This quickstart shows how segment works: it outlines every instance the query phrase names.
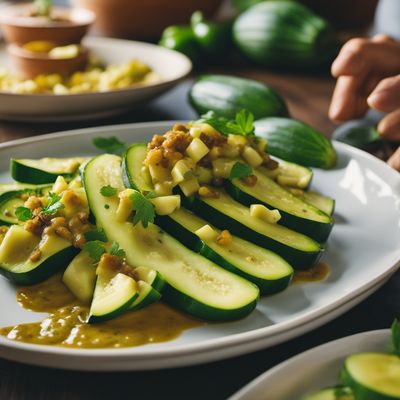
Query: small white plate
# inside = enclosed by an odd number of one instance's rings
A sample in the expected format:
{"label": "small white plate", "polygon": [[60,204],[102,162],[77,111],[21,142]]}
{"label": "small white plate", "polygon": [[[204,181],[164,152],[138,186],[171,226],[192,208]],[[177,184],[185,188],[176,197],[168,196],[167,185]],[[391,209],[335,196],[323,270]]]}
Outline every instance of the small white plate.
{"label": "small white plate", "polygon": [[[331,266],[332,272],[325,281],[308,284],[297,284],[276,295],[261,298],[256,310],[245,319],[227,323],[213,323],[186,331],[174,341],[121,349],[72,349],[13,342],[0,336],[0,356],[22,362],[53,367],[83,370],[140,370],[166,368],[203,363],[244,354],[287,341],[321,325],[343,313],[361,301],[378,288],[397,270],[400,258],[400,175],[381,161],[366,153],[340,143],[334,143],[339,155],[337,167],[330,171],[315,169],[312,188],[336,199],[335,225],[327,244],[323,260]],[[10,157],[23,158],[38,158],[46,156],[92,155],[97,153],[91,142],[97,136],[116,136],[127,143],[147,141],[154,133],[162,133],[169,129],[174,122],[159,122],[90,128],[21,140],[0,145],[0,182],[9,180],[8,163]],[[27,311],[18,306],[15,297],[15,288],[5,279],[0,277],[0,326],[40,320],[44,315]]]}
{"label": "small white plate", "polygon": [[288,400],[299,399],[306,394],[310,394],[324,388],[338,384],[339,373],[346,357],[352,353],[373,351],[382,352],[387,352],[390,346],[391,336],[390,329],[365,332],[340,339],[321,345],[289,359],[261,375],[232,396],[228,400]]}
{"label": "small white plate", "polygon": [[[131,109],[136,105],[141,105],[168,90],[190,73],[192,66],[190,60],[182,54],[153,44],[118,39],[87,37],[83,42],[90,52],[97,57],[105,64],[121,64],[135,58],[147,64],[160,76],[161,80],[157,83],[118,90],[96,93],[58,95],[44,94],[13,94],[0,92],[0,119],[23,121],[42,121],[53,122],[89,119],[104,117]],[[6,67],[12,71],[11,67],[4,44],[0,49],[0,67]]]}

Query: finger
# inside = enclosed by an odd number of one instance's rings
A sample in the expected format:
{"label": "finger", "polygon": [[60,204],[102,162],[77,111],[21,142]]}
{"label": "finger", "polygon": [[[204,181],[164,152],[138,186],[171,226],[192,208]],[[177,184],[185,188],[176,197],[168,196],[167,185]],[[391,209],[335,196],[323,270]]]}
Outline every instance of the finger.
{"label": "finger", "polygon": [[384,79],[381,81],[379,83],[370,95],[367,100],[369,106],[379,111],[386,112],[390,112],[400,108],[400,75]]}
{"label": "finger", "polygon": [[392,42],[396,41],[393,38],[386,34],[380,33],[375,35],[371,38],[371,41],[378,43],[383,43]]}
{"label": "finger", "polygon": [[374,41],[360,38],[352,39],[343,46],[338,56],[332,65],[331,71],[333,76],[336,77],[343,75],[352,76],[357,76],[361,74],[367,75],[373,72],[382,74],[384,76],[396,73],[400,70],[400,43],[388,40],[381,37]]}
{"label": "finger", "polygon": [[388,140],[393,141],[400,141],[400,109],[397,110],[387,115],[382,119],[378,125],[378,131],[382,137]]}
{"label": "finger", "polygon": [[400,171],[400,147],[399,147],[392,156],[388,159],[387,163],[393,168],[398,171]]}
{"label": "finger", "polygon": [[328,116],[334,121],[343,121],[362,116],[367,110],[368,106],[366,100],[366,96],[361,94],[360,91],[363,81],[362,79],[353,77],[341,76],[338,80],[333,94]]}

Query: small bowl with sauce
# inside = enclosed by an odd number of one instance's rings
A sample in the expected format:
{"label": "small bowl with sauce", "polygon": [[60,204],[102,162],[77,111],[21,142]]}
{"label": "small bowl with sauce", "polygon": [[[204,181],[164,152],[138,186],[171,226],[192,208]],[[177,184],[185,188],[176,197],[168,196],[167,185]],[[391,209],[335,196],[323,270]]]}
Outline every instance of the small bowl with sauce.
{"label": "small bowl with sauce", "polygon": [[70,75],[74,72],[84,70],[88,64],[89,52],[85,47],[77,44],[64,46],[59,46],[51,42],[41,41],[29,42],[22,46],[12,43],[8,45],[7,50],[16,69],[18,77],[22,79],[32,79],[39,75],[58,74],[62,76],[66,76]]}
{"label": "small bowl with sauce", "polygon": [[89,10],[77,8],[52,7],[48,16],[42,16],[34,14],[34,9],[31,3],[25,3],[2,8],[0,18],[0,23],[6,42],[16,44],[21,46],[26,43],[32,41],[51,41],[60,44],[80,43],[90,27],[95,20],[95,14]]}

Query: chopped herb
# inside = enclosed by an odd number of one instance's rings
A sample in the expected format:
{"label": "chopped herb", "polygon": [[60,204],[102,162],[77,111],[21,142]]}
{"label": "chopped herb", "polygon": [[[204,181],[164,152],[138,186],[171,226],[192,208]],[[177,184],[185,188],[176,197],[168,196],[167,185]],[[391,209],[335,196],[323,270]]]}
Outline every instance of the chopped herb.
{"label": "chopped herb", "polygon": [[109,204],[105,204],[104,207],[105,209],[109,209],[110,208]]}
{"label": "chopped herb", "polygon": [[120,257],[125,257],[125,255],[126,255],[124,250],[119,248],[119,246],[118,242],[113,241],[110,247],[109,254],[112,255]]}
{"label": "chopped herb", "polygon": [[106,251],[102,242],[98,240],[88,242],[83,246],[83,250],[87,252],[92,259],[96,262],[99,262],[101,257]]}
{"label": "chopped herb", "polygon": [[49,202],[47,206],[43,208],[42,213],[46,215],[53,215],[57,213],[60,210],[64,208],[64,204],[60,203],[61,198],[62,197],[52,192],[48,193]]}
{"label": "chopped herb", "polygon": [[17,207],[15,210],[15,214],[19,221],[23,221],[24,222],[29,220],[32,219],[33,215],[31,210],[29,208],[20,206],[22,207]]}
{"label": "chopped herb", "polygon": [[115,188],[109,185],[105,185],[107,186],[103,186],[100,190],[101,195],[105,197],[111,197],[117,194],[117,188]]}
{"label": "chopped herb", "polygon": [[253,174],[253,172],[252,168],[248,165],[240,162],[236,162],[233,166],[230,172],[230,180],[237,179],[239,179],[247,177]]}
{"label": "chopped herb", "polygon": [[135,225],[140,221],[143,227],[147,228],[148,224],[154,222],[155,214],[155,210],[154,206],[150,200],[154,196],[153,192],[148,193],[145,197],[141,192],[134,192],[130,197],[132,204],[132,208],[135,212],[132,222]]}
{"label": "chopped herb", "polygon": [[95,230],[86,232],[84,235],[85,238],[87,242],[94,241],[108,242],[108,239],[103,229],[98,229],[100,230]]}
{"label": "chopped herb", "polygon": [[392,324],[391,329],[392,335],[392,339],[393,349],[395,354],[400,357],[400,323],[398,319],[395,319]]}
{"label": "chopped herb", "polygon": [[100,137],[94,138],[92,142],[94,146],[108,153],[117,154],[119,155],[123,153],[126,149],[126,144],[117,138],[113,136],[114,137]]}

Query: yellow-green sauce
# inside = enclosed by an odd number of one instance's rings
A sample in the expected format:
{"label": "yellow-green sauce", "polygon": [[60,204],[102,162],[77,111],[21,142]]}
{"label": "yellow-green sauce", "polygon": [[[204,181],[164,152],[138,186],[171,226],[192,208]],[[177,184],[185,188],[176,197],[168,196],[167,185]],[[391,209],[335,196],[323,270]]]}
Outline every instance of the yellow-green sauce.
{"label": "yellow-green sauce", "polygon": [[298,283],[302,283],[322,281],[328,277],[330,273],[330,269],[329,265],[323,262],[320,262],[308,270],[300,271],[295,271],[292,281],[292,284]]}
{"label": "yellow-green sauce", "polygon": [[115,348],[137,346],[152,343],[169,341],[175,339],[185,330],[203,325],[204,323],[178,311],[161,302],[149,306],[140,311],[128,312],[117,318],[106,322],[91,324],[85,323],[89,311],[87,306],[80,304],[64,285],[61,280],[61,276],[57,275],[42,283],[32,286],[19,288],[17,292],[17,300],[22,307],[37,312],[48,312],[49,316],[40,322],[17,325],[0,329],[0,334],[12,340],[30,343],[80,348]]}

